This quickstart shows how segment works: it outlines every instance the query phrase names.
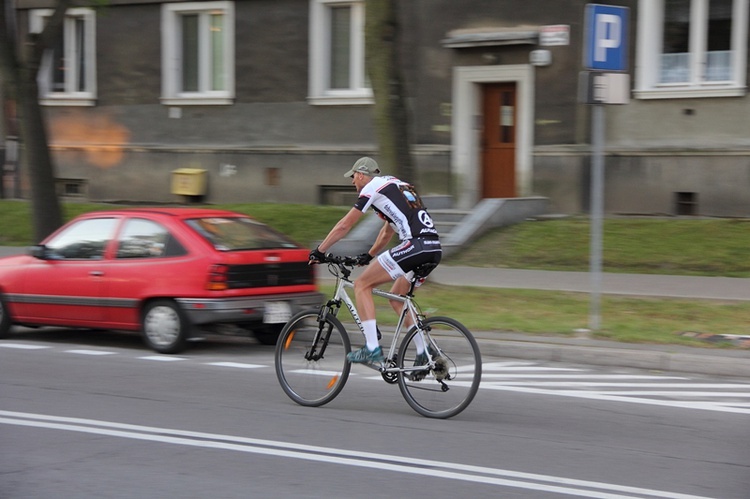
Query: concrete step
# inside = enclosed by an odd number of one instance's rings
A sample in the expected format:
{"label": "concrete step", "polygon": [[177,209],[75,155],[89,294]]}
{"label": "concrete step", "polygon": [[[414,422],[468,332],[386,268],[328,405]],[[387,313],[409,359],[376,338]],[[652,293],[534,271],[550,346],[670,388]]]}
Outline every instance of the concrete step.
{"label": "concrete step", "polygon": [[472,212],[469,210],[447,209],[443,209],[431,210],[430,208],[429,212],[432,218],[436,222],[451,222],[456,223],[462,220]]}
{"label": "concrete step", "polygon": [[433,220],[436,228],[437,228],[438,232],[441,236],[445,236],[457,227],[461,222],[453,222],[437,221]]}
{"label": "concrete step", "polygon": [[[490,229],[514,224],[547,213],[548,199],[540,197],[527,197],[529,198],[484,199],[471,210],[461,210],[444,207],[439,203],[432,204],[436,208],[429,208],[430,204],[426,204],[441,237],[441,244],[446,255],[455,251]],[[337,243],[332,250],[335,254],[355,255],[367,250],[373,243],[382,225],[382,220],[370,212],[366,218],[357,225],[347,238]],[[450,202],[441,199],[446,206],[451,206]]]}

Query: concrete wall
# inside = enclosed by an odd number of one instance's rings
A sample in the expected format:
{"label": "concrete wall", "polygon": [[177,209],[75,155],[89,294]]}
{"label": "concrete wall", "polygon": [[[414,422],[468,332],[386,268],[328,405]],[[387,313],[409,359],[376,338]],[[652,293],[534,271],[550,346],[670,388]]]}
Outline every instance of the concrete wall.
{"label": "concrete wall", "polygon": [[[376,151],[361,149],[318,150],[288,147],[227,149],[193,148],[120,148],[96,150],[89,148],[55,148],[59,177],[72,180],[82,180],[87,186],[87,198],[94,201],[127,200],[145,202],[175,202],[185,200],[182,196],[172,193],[173,171],[179,168],[193,168],[206,170],[207,188],[203,201],[214,203],[273,202],[314,204],[320,202],[320,186],[342,191],[342,195],[329,197],[330,204],[348,204],[352,202],[353,185],[343,175],[358,158]],[[449,156],[445,150],[416,151],[415,156],[421,179],[420,191],[426,194],[452,194]]]}
{"label": "concrete wall", "polygon": [[[750,150],[633,152],[610,150],[605,156],[605,177],[604,210],[612,214],[659,214],[674,215],[687,214],[709,216],[750,217]],[[556,151],[535,155],[535,172],[534,181],[535,193],[550,198],[550,213],[580,213],[589,211],[591,157],[586,152]],[[686,193],[690,203],[681,202],[678,193]]]}

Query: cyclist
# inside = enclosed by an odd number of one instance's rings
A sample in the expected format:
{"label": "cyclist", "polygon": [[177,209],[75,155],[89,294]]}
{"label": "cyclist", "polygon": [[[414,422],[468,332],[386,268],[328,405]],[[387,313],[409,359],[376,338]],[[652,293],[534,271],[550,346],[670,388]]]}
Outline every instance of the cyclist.
{"label": "cyclist", "polygon": [[[356,304],[360,315],[366,340],[365,346],[348,354],[348,359],[354,363],[380,364],[384,359],[379,343],[374,300],[371,290],[390,280],[395,281],[391,291],[397,294],[404,294],[408,291],[414,268],[426,263],[438,264],[443,256],[438,233],[430,216],[413,186],[393,176],[381,176],[377,161],[367,156],[356,161],[344,177],[350,177],[358,192],[359,196],[353,207],[331,230],[327,236],[309,255],[309,263],[325,263],[327,251],[337,242],[344,237],[371,206],[385,222],[370,250],[357,257],[359,265],[367,265],[375,259],[354,282]],[[424,365],[427,361],[422,341],[415,341],[418,356],[415,365]],[[401,242],[390,250],[384,251],[395,233]],[[395,310],[400,311],[400,304],[391,303]]]}

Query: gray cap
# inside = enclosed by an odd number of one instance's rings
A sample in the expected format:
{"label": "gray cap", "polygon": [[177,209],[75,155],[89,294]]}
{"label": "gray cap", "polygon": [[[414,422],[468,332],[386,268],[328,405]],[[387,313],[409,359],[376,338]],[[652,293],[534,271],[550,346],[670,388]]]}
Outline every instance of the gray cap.
{"label": "gray cap", "polygon": [[380,170],[376,161],[369,157],[362,157],[355,162],[353,166],[344,176],[347,177],[352,177],[355,173],[359,172],[369,176],[376,176],[380,174]]}

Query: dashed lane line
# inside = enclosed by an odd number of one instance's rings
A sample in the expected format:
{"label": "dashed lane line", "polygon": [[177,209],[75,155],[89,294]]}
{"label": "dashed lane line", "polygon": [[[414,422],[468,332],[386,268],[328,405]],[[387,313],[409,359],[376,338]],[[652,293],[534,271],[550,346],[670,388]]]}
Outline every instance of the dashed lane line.
{"label": "dashed lane line", "polygon": [[79,349],[74,349],[72,350],[65,350],[65,353],[69,353],[81,355],[98,356],[116,355],[118,352],[106,351],[97,350]]}

